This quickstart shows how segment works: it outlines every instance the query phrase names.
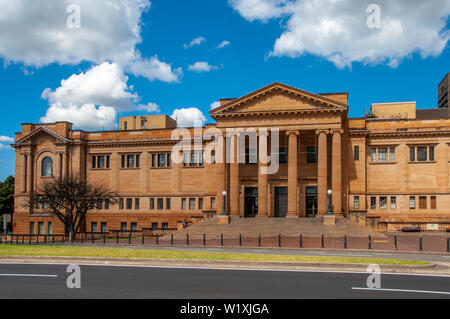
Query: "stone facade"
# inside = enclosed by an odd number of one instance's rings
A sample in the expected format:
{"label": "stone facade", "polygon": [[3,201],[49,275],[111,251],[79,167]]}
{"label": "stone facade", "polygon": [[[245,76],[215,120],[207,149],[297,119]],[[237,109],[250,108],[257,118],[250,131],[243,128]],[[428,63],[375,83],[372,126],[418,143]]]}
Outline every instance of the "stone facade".
{"label": "stone facade", "polygon": [[[176,227],[185,220],[191,222],[200,219],[206,214],[221,214],[223,207],[223,191],[227,192],[225,208],[231,218],[246,217],[273,217],[300,218],[324,216],[330,208],[336,217],[360,215],[382,230],[390,230],[412,224],[436,224],[443,229],[450,226],[450,156],[450,118],[431,120],[371,117],[348,119],[347,93],[314,94],[279,83],[274,83],[240,98],[221,100],[221,106],[209,112],[217,123],[196,129],[191,128],[180,131],[170,128],[89,132],[72,129],[72,124],[67,122],[47,124],[22,124],[22,131],[16,134],[16,169],[14,233],[29,233],[64,233],[63,225],[43,207],[25,208],[23,204],[30,193],[38,193],[42,180],[75,173],[91,182],[106,185],[120,195],[120,203],[91,211],[88,215],[84,231]],[[275,139],[274,128],[278,131],[279,151],[279,169],[267,174],[269,163],[265,162],[266,155],[271,155],[270,142]],[[241,149],[237,138],[255,130],[255,138],[259,146],[267,149],[259,152],[256,164],[249,161],[253,151],[247,142]],[[193,139],[191,151],[178,150],[174,152],[174,147],[181,145],[183,133],[193,137],[208,136],[208,132],[220,132],[215,139]],[[229,161],[220,161],[221,153],[228,154]],[[328,206],[328,190],[333,192]],[[183,161],[175,160],[178,154]]]}

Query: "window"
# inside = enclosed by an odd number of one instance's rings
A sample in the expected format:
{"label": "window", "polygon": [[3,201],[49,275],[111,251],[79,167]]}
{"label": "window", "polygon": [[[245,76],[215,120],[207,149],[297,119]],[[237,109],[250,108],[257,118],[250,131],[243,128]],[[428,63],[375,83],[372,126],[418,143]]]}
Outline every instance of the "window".
{"label": "window", "polygon": [[360,209],[360,197],[358,196],[354,196],[354,209]]}
{"label": "window", "polygon": [[53,160],[49,157],[45,157],[42,161],[42,172],[41,176],[46,177],[52,177],[53,175]]}
{"label": "window", "polygon": [[137,223],[136,222],[132,222],[131,225],[131,230],[133,231],[137,231]]}
{"label": "window", "polygon": [[415,209],[415,198],[414,196],[410,196],[409,204],[409,208],[411,209]]}
{"label": "window", "polygon": [[203,198],[199,198],[198,201],[198,209],[201,210],[203,209]]}
{"label": "window", "polygon": [[167,167],[171,167],[171,154],[169,154],[171,153],[167,154]]}
{"label": "window", "polygon": [[434,151],[434,147],[432,146],[430,147],[429,148],[429,161],[433,161],[435,160]]}
{"label": "window", "polygon": [[97,201],[96,208],[100,210],[103,208],[103,202],[101,199]]}
{"label": "window", "polygon": [[359,161],[359,146],[354,146],[354,161]]}
{"label": "window", "polygon": [[189,198],[189,210],[195,210],[196,208],[196,204],[195,206],[196,199],[194,198]]}
{"label": "window", "polygon": [[427,161],[427,147],[418,147],[417,150],[417,160],[420,161]]}
{"label": "window", "polygon": [[107,233],[107,223],[105,222],[101,222],[101,232],[103,233]]}
{"label": "window", "polygon": [[371,209],[376,209],[376,197],[371,197],[371,207],[370,205]]}
{"label": "window", "polygon": [[124,202],[123,198],[120,198],[119,201],[119,208],[120,210],[124,209]]}
{"label": "window", "polygon": [[257,164],[258,160],[257,153],[257,149],[246,149],[245,159],[245,163],[248,164]]}
{"label": "window", "polygon": [[135,198],[135,209],[138,210],[140,209],[140,199],[139,198]]}
{"label": "window", "polygon": [[435,209],[437,208],[436,201],[436,196],[431,196],[430,199],[430,209]]}
{"label": "window", "polygon": [[279,155],[278,153],[279,159],[279,164],[287,164],[288,162],[288,148],[284,148],[279,148]]}
{"label": "window", "polygon": [[157,163],[157,154],[152,154],[152,167],[156,167]]}
{"label": "window", "polygon": [[157,201],[157,208],[158,210],[162,210],[164,209],[163,204],[163,198],[158,198]]}
{"label": "window", "polygon": [[155,205],[154,198],[150,198],[150,208],[151,210],[155,209]]}
{"label": "window", "polygon": [[135,166],[135,156],[133,155],[127,155],[127,168],[134,168]]}
{"label": "window", "polygon": [[126,222],[122,222],[121,225],[121,231],[126,231],[127,229],[127,223]]}
{"label": "window", "polygon": [[166,210],[170,210],[171,208],[171,199],[170,198],[166,198]]}
{"label": "window", "polygon": [[211,164],[215,164],[216,162],[216,154],[215,150],[212,150],[211,153]]}
{"label": "window", "polygon": [[44,222],[38,222],[38,234],[40,235],[44,234]]}
{"label": "window", "polygon": [[47,233],[48,235],[52,235],[53,234],[52,227],[52,222],[48,222],[47,225]]}
{"label": "window", "polygon": [[128,126],[128,124],[126,120],[124,123],[124,130],[127,130]]}
{"label": "window", "polygon": [[121,168],[139,168],[140,166],[140,155],[138,154],[131,154],[129,155],[121,155]]}
{"label": "window", "polygon": [[419,162],[424,162],[428,161],[432,162],[435,161],[435,147],[433,146],[419,146],[415,147],[410,147],[410,161],[412,162],[417,160]]}
{"label": "window", "polygon": [[376,162],[376,148],[371,148],[371,162]]}
{"label": "window", "polygon": [[105,209],[109,209],[109,203],[110,205],[109,199],[105,199],[104,203],[104,207]]}
{"label": "window", "polygon": [[419,209],[427,209],[427,197],[425,196],[419,196]]}
{"label": "window", "polygon": [[147,128],[147,122],[148,124],[147,119],[146,117],[141,117],[141,128]]}
{"label": "window", "polygon": [[396,209],[396,201],[397,203],[396,198],[395,196],[391,196],[390,201],[390,209]]}
{"label": "window", "polygon": [[389,161],[391,162],[395,162],[395,147],[391,147],[390,149],[389,147]]}
{"label": "window", "polygon": [[151,228],[154,229],[158,229],[158,223],[157,222],[153,222],[151,225]]}
{"label": "window", "polygon": [[387,162],[388,151],[387,148],[379,148],[378,151],[378,161],[381,163]]}
{"label": "window", "polygon": [[211,209],[215,209],[216,207],[216,201],[215,197],[211,197],[211,201],[210,203]]}
{"label": "window", "polygon": [[371,162],[374,163],[376,162],[381,163],[386,163],[391,162],[391,163],[395,162],[395,147],[380,147],[376,148],[371,148],[370,150]]}
{"label": "window", "polygon": [[162,229],[168,229],[169,227],[168,228],[168,223],[162,223]]}
{"label": "window", "polygon": [[387,197],[385,196],[381,196],[380,199],[380,209],[387,209]]}
{"label": "window", "polygon": [[307,147],[307,163],[316,163],[318,162],[317,151],[317,147],[313,146],[315,147]]}
{"label": "window", "polygon": [[91,232],[96,233],[98,231],[97,226],[97,222],[92,222],[91,225]]}
{"label": "window", "polygon": [[166,155],[164,154],[158,154],[158,167],[165,167],[166,165]]}
{"label": "window", "polygon": [[34,228],[34,222],[30,222],[30,234],[33,235],[34,234],[34,230],[35,226]]}
{"label": "window", "polygon": [[110,166],[110,156],[108,155],[98,155],[100,156],[94,155],[96,156],[92,156],[92,167],[93,169],[97,168],[102,169],[111,167]]}
{"label": "window", "polygon": [[187,209],[186,204],[186,198],[182,198],[181,206],[182,210],[186,210]]}
{"label": "window", "polygon": [[130,210],[131,208],[132,210],[132,198],[127,198],[126,201],[126,209]]}

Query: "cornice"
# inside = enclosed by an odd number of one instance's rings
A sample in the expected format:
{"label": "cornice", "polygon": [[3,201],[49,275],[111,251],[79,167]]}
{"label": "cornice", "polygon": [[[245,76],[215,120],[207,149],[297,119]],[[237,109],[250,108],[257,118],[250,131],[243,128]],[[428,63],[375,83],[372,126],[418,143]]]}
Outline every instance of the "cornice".
{"label": "cornice", "polygon": [[271,116],[275,116],[297,114],[305,114],[328,113],[342,113],[348,110],[347,108],[341,107],[336,107],[332,108],[326,107],[328,108],[310,108],[306,109],[286,110],[279,110],[257,111],[235,112],[231,112],[211,114],[212,118],[220,118],[241,117],[250,117]]}

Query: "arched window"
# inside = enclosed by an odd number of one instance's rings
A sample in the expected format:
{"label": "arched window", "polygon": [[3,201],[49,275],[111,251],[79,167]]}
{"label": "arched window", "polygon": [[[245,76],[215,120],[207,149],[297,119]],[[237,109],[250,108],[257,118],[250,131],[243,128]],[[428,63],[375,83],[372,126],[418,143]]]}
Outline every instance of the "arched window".
{"label": "arched window", "polygon": [[42,174],[40,174],[44,177],[52,177],[53,175],[53,160],[49,157],[45,157],[42,161]]}

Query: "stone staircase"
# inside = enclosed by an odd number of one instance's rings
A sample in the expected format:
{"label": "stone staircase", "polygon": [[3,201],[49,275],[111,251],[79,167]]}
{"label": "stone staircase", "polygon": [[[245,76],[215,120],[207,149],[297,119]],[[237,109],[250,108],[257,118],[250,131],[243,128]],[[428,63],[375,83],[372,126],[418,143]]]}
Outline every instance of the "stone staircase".
{"label": "stone staircase", "polygon": [[221,233],[228,237],[237,237],[241,234],[247,237],[257,237],[259,233],[262,236],[276,236],[280,234],[284,236],[299,236],[300,233],[304,236],[320,236],[322,235],[330,237],[339,236],[366,237],[370,235],[377,235],[383,237],[383,235],[364,226],[353,222],[345,218],[337,218],[335,226],[328,226],[323,224],[323,218],[297,218],[293,219],[283,218],[232,218],[230,224],[226,225],[219,225],[217,222],[217,216],[192,225],[173,233],[175,239],[180,238],[185,238],[187,233],[192,237],[201,237],[204,233],[210,238],[219,238]]}

